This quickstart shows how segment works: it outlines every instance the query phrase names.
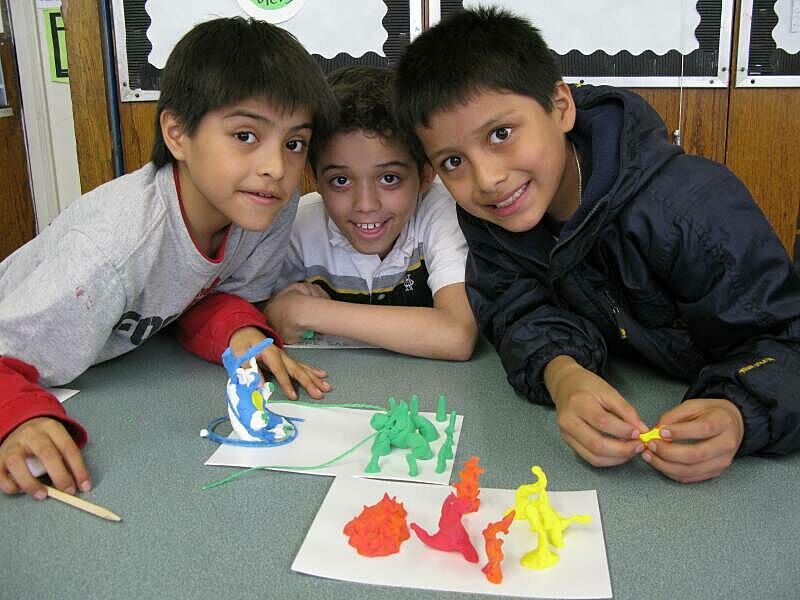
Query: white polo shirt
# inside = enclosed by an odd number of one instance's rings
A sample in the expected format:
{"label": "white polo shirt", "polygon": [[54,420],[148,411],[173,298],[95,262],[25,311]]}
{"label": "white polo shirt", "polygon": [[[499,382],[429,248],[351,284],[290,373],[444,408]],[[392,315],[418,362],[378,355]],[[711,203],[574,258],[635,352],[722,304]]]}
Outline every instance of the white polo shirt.
{"label": "white polo shirt", "polygon": [[378,255],[363,255],[354,248],[327,214],[320,194],[316,192],[304,195],[300,201],[290,240],[290,246],[278,284],[279,288],[294,282],[303,281],[320,285],[333,299],[361,303],[408,306],[432,306],[432,296],[442,287],[464,281],[467,245],[458,225],[454,201],[437,177],[387,256],[382,261]]}

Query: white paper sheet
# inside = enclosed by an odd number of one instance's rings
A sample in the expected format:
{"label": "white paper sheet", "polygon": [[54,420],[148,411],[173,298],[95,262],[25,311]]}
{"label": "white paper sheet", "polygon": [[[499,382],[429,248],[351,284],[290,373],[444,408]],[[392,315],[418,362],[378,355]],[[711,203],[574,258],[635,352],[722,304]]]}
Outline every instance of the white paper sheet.
{"label": "white paper sheet", "polygon": [[286,344],[286,348],[304,348],[327,349],[348,349],[371,348],[376,348],[378,347],[353,339],[344,337],[325,334],[315,333],[314,337],[310,339],[304,339],[297,343],[293,344]]}
{"label": "white paper sheet", "polygon": [[[40,461],[35,457],[28,457],[26,460],[26,464],[29,470],[34,477],[38,477],[44,474],[46,471]],[[63,388],[51,388],[47,390],[54,394],[57,399],[62,403],[79,392],[78,390]]]}
{"label": "white paper sheet", "polygon": [[[694,33],[700,21],[700,16],[696,9],[696,2],[669,0],[650,0],[646,2],[639,0],[572,0],[568,2],[533,2],[529,0],[494,0],[488,4],[501,6],[526,17],[539,29],[548,45],[559,54],[566,54],[573,49],[588,55],[600,50],[613,55],[625,49],[636,56],[649,49],[660,55],[674,49],[686,55],[697,49],[700,45]],[[470,8],[487,4],[487,0],[464,0],[464,8]]]}
{"label": "white paper sheet", "polygon": [[[408,476],[407,450],[395,449],[388,455],[380,458],[380,472],[372,474],[363,472],[371,457],[372,439],[341,460],[329,466],[310,470],[298,470],[290,467],[320,465],[343,453],[375,431],[370,424],[370,419],[376,411],[357,409],[319,406],[305,406],[289,402],[269,404],[273,411],[286,417],[303,418],[304,422],[295,423],[299,434],[294,441],[285,445],[268,448],[255,448],[222,444],[204,464],[208,465],[248,467],[271,465],[284,465],[279,470],[330,476],[338,475],[414,481],[447,485],[449,483],[454,461],[449,460],[444,473],[436,473],[436,455],[445,439],[444,430],[450,421],[437,422],[435,413],[419,412],[435,425],[440,434],[440,438],[429,443],[435,456],[428,460],[417,460],[419,475],[412,477]],[[457,415],[453,437],[453,453],[455,456],[464,416]]]}
{"label": "white paper sheet", "polygon": [[[508,535],[498,534],[503,541],[503,580],[501,584],[489,583],[480,569],[487,563],[482,531],[489,522],[499,521],[514,504],[514,490],[482,488],[479,495],[481,506],[476,513],[465,515],[462,521],[479,556],[479,563],[468,563],[459,553],[447,553],[429,549],[410,530],[411,538],[402,543],[398,554],[376,558],[362,557],[352,548],[342,530],[345,524],[361,512],[363,506],[376,504],[386,492],[404,505],[409,525],[413,521],[429,532],[437,531],[442,500],[454,489],[450,487],[372,480],[359,480],[337,477],[322,504],[292,565],[292,570],[316,576],[370,584],[535,598],[611,598],[612,594],[603,532],[596,491],[547,492],[551,505],[563,516],[586,513],[593,518],[590,524],[572,524],[564,533],[564,547],[557,550],[560,556],[558,564],[546,570],[531,570],[519,565],[521,556],[536,547],[537,541],[525,521],[514,521]],[[550,476],[551,485],[558,477]]]}
{"label": "white paper sheet", "polygon": [[777,0],[774,7],[775,14],[778,15],[778,21],[772,32],[772,36],[776,43],[777,48],[782,49],[788,53],[793,54],[800,52],[800,2],[797,0]]}
{"label": "white paper sheet", "polygon": [[[310,53],[319,54],[327,58],[333,58],[339,53],[345,53],[357,58],[370,51],[385,57],[383,46],[388,37],[388,32],[383,28],[382,21],[388,9],[382,0],[359,0],[357,10],[354,6],[349,9],[341,3],[328,0],[307,0],[296,16],[277,24],[294,35]],[[148,59],[156,68],[163,69],[169,54],[180,38],[196,24],[218,17],[248,16],[236,0],[194,0],[190,2],[176,2],[172,0],[146,0],[145,9],[152,22],[146,34],[153,47]]]}

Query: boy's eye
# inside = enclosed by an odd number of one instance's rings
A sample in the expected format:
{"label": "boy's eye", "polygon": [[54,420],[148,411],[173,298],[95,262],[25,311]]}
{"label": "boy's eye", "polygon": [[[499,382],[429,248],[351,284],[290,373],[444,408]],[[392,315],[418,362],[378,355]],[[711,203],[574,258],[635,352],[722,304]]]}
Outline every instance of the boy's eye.
{"label": "boy's eye", "polygon": [[400,178],[394,174],[388,173],[381,176],[381,179],[383,183],[388,185],[392,185],[400,181]]}
{"label": "boy's eye", "polygon": [[490,143],[494,144],[501,143],[509,138],[511,134],[512,129],[508,127],[500,127],[491,132],[489,139]]}
{"label": "boy's eye", "polygon": [[287,150],[288,148],[291,152],[300,153],[305,152],[307,145],[306,141],[301,139],[295,139],[289,140],[286,144]]}
{"label": "boy's eye", "polygon": [[455,156],[450,156],[442,161],[441,165],[444,170],[448,172],[453,170],[460,166],[462,161],[461,157]]}
{"label": "boy's eye", "polygon": [[341,187],[346,185],[349,181],[347,177],[342,175],[333,177],[330,181],[330,184],[335,187]]}
{"label": "boy's eye", "polygon": [[258,140],[253,132],[245,131],[241,131],[234,134],[237,139],[242,142],[248,144],[253,144]]}

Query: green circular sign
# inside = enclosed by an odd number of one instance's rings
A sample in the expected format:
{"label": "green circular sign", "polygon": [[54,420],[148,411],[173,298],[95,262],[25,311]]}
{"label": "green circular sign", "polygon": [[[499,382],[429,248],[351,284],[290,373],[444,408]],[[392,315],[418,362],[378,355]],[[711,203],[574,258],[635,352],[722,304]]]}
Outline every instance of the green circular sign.
{"label": "green circular sign", "polygon": [[278,23],[286,21],[295,16],[304,6],[306,0],[238,0],[238,4],[245,13],[252,17],[274,23]]}
{"label": "green circular sign", "polygon": [[250,0],[251,3],[258,8],[266,10],[277,10],[285,7],[290,4],[294,0]]}

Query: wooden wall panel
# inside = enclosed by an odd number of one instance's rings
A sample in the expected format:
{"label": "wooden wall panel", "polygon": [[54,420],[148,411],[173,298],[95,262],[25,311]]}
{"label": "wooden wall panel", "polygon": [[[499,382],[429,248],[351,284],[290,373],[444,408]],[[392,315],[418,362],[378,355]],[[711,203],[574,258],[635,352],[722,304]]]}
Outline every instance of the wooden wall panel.
{"label": "wooden wall panel", "polygon": [[727,120],[728,116],[728,89],[683,89],[683,115],[680,114],[681,93],[679,89],[639,88],[634,90],[652,105],[665,121],[670,135],[679,127],[679,120],[682,120],[681,126],[682,146],[687,153],[700,155],[719,162],[724,162],[725,158]]}
{"label": "wooden wall panel", "polygon": [[120,115],[123,144],[124,167],[126,172],[134,171],[149,161],[154,137],[157,102],[125,102],[120,104]]}
{"label": "wooden wall panel", "polygon": [[69,63],[69,75],[81,188],[84,193],[114,177],[112,136],[107,108],[101,33],[99,0],[70,0],[61,4],[65,23]]}
{"label": "wooden wall panel", "polygon": [[772,224],[789,252],[793,250],[800,199],[800,95],[800,89],[783,88],[777,89],[757,89],[735,88],[731,91],[730,114],[726,163],[746,184]]}

